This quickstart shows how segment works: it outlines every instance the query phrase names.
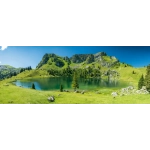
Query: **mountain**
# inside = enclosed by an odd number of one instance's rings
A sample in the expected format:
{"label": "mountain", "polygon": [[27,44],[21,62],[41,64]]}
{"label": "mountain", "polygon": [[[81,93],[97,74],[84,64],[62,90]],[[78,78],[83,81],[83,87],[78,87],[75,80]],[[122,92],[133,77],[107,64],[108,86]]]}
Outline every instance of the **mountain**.
{"label": "mountain", "polygon": [[109,56],[104,52],[98,52],[100,53],[92,54],[76,54],[71,57],[72,58],[67,57],[63,57],[53,54],[45,54],[42,59],[41,62],[37,65],[37,69],[47,69],[45,70],[52,69],[61,69],[65,68],[69,65],[72,68],[87,68],[92,65],[93,67],[93,64],[95,68],[103,67],[104,68],[110,68],[119,66],[121,64],[117,58],[113,56]]}
{"label": "mountain", "polygon": [[[114,56],[109,56],[104,52],[98,52],[100,53],[92,54],[76,54],[69,58],[70,57],[62,57],[55,54],[45,54],[42,59],[40,63],[37,65],[36,69],[36,73],[37,75],[39,70],[43,71],[39,73],[41,77],[42,76],[45,74],[55,76],[72,76],[75,70],[77,71],[79,76],[85,78],[107,78],[110,80],[113,78],[119,78],[120,74],[121,73],[117,70],[120,66],[124,68],[125,67],[132,67],[132,66],[128,64],[122,63]],[[29,75],[29,77],[32,77],[34,73],[32,71],[32,75]]]}
{"label": "mountain", "polygon": [[0,65],[0,79],[3,79],[11,76],[14,75],[18,74],[20,72],[20,68],[16,68],[8,65]]}
{"label": "mountain", "polygon": [[53,67],[59,69],[57,68],[62,68],[63,67],[69,63],[71,63],[70,59],[67,57],[61,57],[54,54],[45,54],[42,59],[40,63],[39,63],[37,67],[38,69],[41,68],[45,68],[46,70],[47,67],[51,67],[49,68]]}
{"label": "mountain", "polygon": [[146,73],[146,67],[140,68],[135,68],[130,65],[129,64],[120,62],[115,56],[109,56],[104,52],[98,52],[100,53],[92,54],[76,54],[69,58],[70,57],[62,57],[55,54],[45,54],[42,59],[37,66],[36,69],[31,70],[31,69],[24,70],[24,71],[17,75],[17,78],[21,79],[26,78],[42,78],[46,77],[69,76],[73,76],[74,72],[76,71],[78,76],[81,78],[85,79],[92,78],[97,80],[98,79],[110,81],[114,81],[121,80],[129,83],[130,84],[135,83],[137,84],[142,74],[145,75]]}

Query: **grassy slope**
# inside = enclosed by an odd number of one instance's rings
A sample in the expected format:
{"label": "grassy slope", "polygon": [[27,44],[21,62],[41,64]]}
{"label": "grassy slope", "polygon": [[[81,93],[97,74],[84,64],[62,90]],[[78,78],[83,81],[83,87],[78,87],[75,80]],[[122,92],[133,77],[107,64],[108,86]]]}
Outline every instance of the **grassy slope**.
{"label": "grassy slope", "polygon": [[[102,94],[97,94],[93,91],[86,93],[83,95],[79,93],[72,93],[74,92],[68,93],[62,93],[55,91],[56,92],[48,91],[38,91],[30,89],[26,89],[12,85],[6,86],[1,82],[0,85],[0,103],[3,104],[11,103],[18,104],[136,104],[134,103],[141,104],[149,104],[150,102],[150,96],[148,95],[133,95],[121,97],[117,97],[116,99],[113,99],[110,94],[111,90],[103,89],[101,91]],[[57,100],[53,103],[49,102],[47,99],[48,96],[52,96],[50,95],[54,95],[56,99]],[[58,94],[61,94],[59,97]]]}
{"label": "grassy slope", "polygon": [[[17,76],[10,79],[7,79],[3,81],[0,81],[0,103],[4,103],[29,104],[29,103],[34,104],[52,104],[47,100],[48,96],[54,95],[56,97],[56,101],[53,103],[60,104],[112,104],[119,104],[123,103],[127,104],[132,103],[130,104],[139,103],[146,103],[144,104],[150,103],[150,96],[148,95],[133,95],[121,97],[116,97],[118,98],[114,99],[111,97],[111,92],[115,91],[117,89],[108,89],[104,88],[102,89],[98,89],[98,92],[99,90],[101,94],[96,94],[96,91],[91,91],[87,93],[83,94],[85,95],[74,93],[73,91],[69,93],[61,93],[57,91],[54,92],[50,91],[38,91],[30,89],[26,89],[12,85],[10,82],[17,79],[32,78],[41,78],[50,77],[47,72],[48,69],[56,69],[60,70],[67,67],[67,62],[66,62],[60,58],[64,63],[65,65],[61,68],[57,67],[54,62],[50,59],[47,64],[43,65],[40,69],[36,70],[32,70],[23,72]],[[146,68],[140,68],[126,67],[123,63],[119,68],[115,67],[111,68],[111,70],[115,70],[119,72],[120,74],[120,79],[129,83],[137,87],[137,84],[139,79],[141,75],[146,73]],[[98,68],[98,66],[102,67],[97,62],[90,63],[92,64],[87,64],[85,62],[77,64],[71,63],[70,67],[75,68],[73,67],[85,68],[88,66]],[[109,58],[111,57],[104,56],[104,59],[108,62],[113,61]],[[105,67],[104,67],[101,68],[102,73],[103,72],[109,69]],[[133,74],[133,71],[137,72],[135,73],[137,74]],[[5,86],[8,82],[9,86]],[[58,94],[62,94],[59,97]]]}
{"label": "grassy slope", "polygon": [[[11,79],[7,79],[2,81],[0,81],[0,103],[4,103],[5,104],[9,103],[22,104],[30,104],[28,103],[35,104],[80,104],[124,104],[136,104],[134,103],[141,104],[149,104],[150,102],[150,96],[148,95],[131,95],[122,97],[118,97],[114,100],[110,95],[112,91],[115,91],[115,89],[97,89],[102,93],[97,95],[95,91],[91,91],[83,95],[79,93],[72,93],[74,92],[66,93],[61,93],[57,91],[54,92],[50,91],[38,91],[30,89],[26,89],[19,87],[17,87],[9,83],[10,82],[14,80],[19,78],[34,77],[48,77],[48,75],[45,75],[46,71],[42,70],[33,70],[31,71],[26,71],[20,74],[16,77],[12,77]],[[121,79],[132,83],[137,86],[137,82],[140,76],[146,72],[146,68],[139,68],[125,67],[124,66],[114,69],[119,71],[121,75]],[[53,95],[56,97],[56,102],[52,103],[47,100],[48,96],[50,96]],[[136,74],[132,74],[133,70],[137,73]],[[8,85],[10,86],[5,86],[6,83],[10,84]],[[58,94],[62,94],[59,97]]]}
{"label": "grassy slope", "polygon": [[[137,87],[138,83],[139,80],[142,74],[145,75],[146,73],[146,68],[140,68],[126,67],[120,67],[114,70],[118,71],[120,74],[120,80],[126,81],[126,82],[130,83],[136,87]],[[135,73],[136,74],[133,74],[133,70]]]}
{"label": "grassy slope", "polygon": [[18,77],[13,77],[13,79],[16,78],[17,79],[30,78],[37,78],[48,77],[52,77],[49,75],[48,74],[46,70],[31,70],[29,71],[27,70],[23,72],[18,75],[16,76]]}
{"label": "grassy slope", "polygon": [[49,59],[47,63],[48,64],[45,64],[41,67],[39,68],[45,70],[53,69],[57,69],[58,70],[66,68],[68,66],[66,61],[64,60],[60,57],[57,58],[64,63],[64,66],[62,67],[61,68],[55,65],[55,62],[52,61],[52,59]]}

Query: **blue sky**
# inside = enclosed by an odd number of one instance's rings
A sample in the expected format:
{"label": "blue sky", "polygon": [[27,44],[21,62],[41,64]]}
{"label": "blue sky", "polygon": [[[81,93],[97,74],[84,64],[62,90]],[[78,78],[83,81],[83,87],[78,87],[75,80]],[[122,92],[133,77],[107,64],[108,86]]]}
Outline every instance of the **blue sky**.
{"label": "blue sky", "polygon": [[0,65],[10,65],[16,67],[23,67],[32,66],[32,68],[35,68],[42,58],[45,53],[54,53],[61,56],[66,56],[70,57],[75,54],[93,54],[95,53],[104,51],[105,52],[109,55],[112,56],[116,56],[121,62],[125,62],[130,64],[134,66],[135,67],[139,67],[148,66],[146,65],[150,64],[150,47],[119,47],[121,46],[116,47],[106,46],[92,47],[94,46],[88,47],[64,47],[40,46],[1,46],[0,49]]}

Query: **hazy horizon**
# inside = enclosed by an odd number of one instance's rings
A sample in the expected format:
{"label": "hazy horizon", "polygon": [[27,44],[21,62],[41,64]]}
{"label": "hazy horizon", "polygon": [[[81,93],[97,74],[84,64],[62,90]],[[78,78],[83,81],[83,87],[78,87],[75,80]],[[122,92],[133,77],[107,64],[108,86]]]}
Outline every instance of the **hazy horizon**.
{"label": "hazy horizon", "polygon": [[45,53],[54,53],[58,55],[63,57],[66,56],[70,57],[75,54],[94,54],[100,52],[105,52],[110,56],[114,56],[122,62],[128,63],[129,64],[135,67],[142,67],[147,66],[150,62],[150,57],[149,59],[150,53],[150,47],[146,46],[145,47],[141,46],[92,46],[7,46],[1,46],[0,49],[0,65],[9,65],[17,68],[31,66],[32,68],[36,68],[36,67],[41,60]]}

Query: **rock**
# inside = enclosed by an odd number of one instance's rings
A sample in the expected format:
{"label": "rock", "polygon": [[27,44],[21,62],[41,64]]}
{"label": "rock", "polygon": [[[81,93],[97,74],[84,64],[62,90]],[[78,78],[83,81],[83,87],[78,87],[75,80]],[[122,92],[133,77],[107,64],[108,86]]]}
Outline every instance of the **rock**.
{"label": "rock", "polygon": [[117,60],[118,59],[114,56],[111,56],[111,59]]}
{"label": "rock", "polygon": [[68,90],[64,90],[64,92],[70,92]]}
{"label": "rock", "polygon": [[79,91],[77,90],[73,93],[79,93]]}
{"label": "rock", "polygon": [[126,96],[124,94],[120,94],[120,96]]}
{"label": "rock", "polygon": [[98,61],[102,61],[102,59],[103,61],[102,56],[106,56],[107,54],[104,52],[98,52],[100,53],[96,53],[94,56],[95,60]]}
{"label": "rock", "polygon": [[142,88],[143,89],[138,90],[133,87],[134,86],[129,86],[129,87],[121,89],[120,94],[120,96],[126,95],[137,94],[149,94],[149,93],[144,85]]}
{"label": "rock", "polygon": [[55,100],[54,96],[52,96],[48,97],[48,99],[49,101],[54,102]]}
{"label": "rock", "polygon": [[97,91],[96,94],[101,94],[101,92],[99,91]]}
{"label": "rock", "polygon": [[112,94],[110,94],[114,97],[112,98],[116,98],[118,96],[117,92],[112,92]]}
{"label": "rock", "polygon": [[93,62],[94,62],[94,55],[92,54],[88,56],[86,60],[86,63],[89,64]]}
{"label": "rock", "polygon": [[146,86],[142,86],[142,90],[147,90]]}
{"label": "rock", "polygon": [[132,86],[127,87],[128,90],[134,90],[134,87]]}
{"label": "rock", "polygon": [[86,91],[82,91],[81,94],[84,94],[85,92]]}

